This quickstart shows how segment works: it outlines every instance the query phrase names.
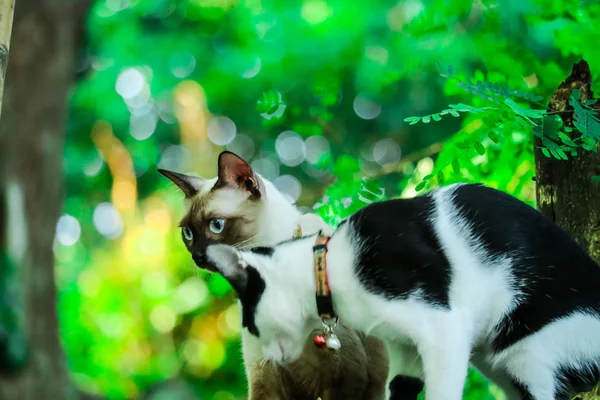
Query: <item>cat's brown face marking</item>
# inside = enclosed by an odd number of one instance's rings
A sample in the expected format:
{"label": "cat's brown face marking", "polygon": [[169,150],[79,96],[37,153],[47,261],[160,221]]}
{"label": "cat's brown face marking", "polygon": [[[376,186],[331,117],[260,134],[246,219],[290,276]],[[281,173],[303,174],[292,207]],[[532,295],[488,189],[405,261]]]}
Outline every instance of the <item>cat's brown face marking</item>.
{"label": "cat's brown face marking", "polygon": [[[249,246],[258,231],[257,218],[260,211],[261,199],[255,200],[241,190],[228,188],[212,189],[206,194],[201,193],[189,200],[189,207],[188,211],[179,224],[182,229],[182,240],[198,266],[214,272],[213,268],[207,265],[204,258],[206,247],[210,244],[223,243],[242,248]],[[191,231],[191,235],[184,231],[185,227]]]}
{"label": "cat's brown face marking", "polygon": [[179,187],[185,193],[187,212],[179,224],[182,230],[182,239],[196,264],[201,268],[205,268],[214,272],[213,268],[208,266],[205,260],[205,252],[207,245],[215,243],[223,243],[242,248],[249,247],[260,230],[257,222],[263,202],[264,187],[259,177],[255,175],[248,163],[236,155],[230,152],[224,152],[219,156],[218,167],[218,178],[209,180],[190,176],[164,170],[158,170]]}

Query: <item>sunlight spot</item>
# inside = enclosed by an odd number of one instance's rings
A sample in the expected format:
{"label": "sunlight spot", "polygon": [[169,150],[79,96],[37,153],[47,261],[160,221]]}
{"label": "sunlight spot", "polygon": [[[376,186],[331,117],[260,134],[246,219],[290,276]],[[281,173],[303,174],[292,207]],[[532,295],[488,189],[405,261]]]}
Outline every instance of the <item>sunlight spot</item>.
{"label": "sunlight spot", "polygon": [[301,136],[292,131],[284,131],[277,137],[275,146],[278,155],[282,163],[287,166],[297,166],[303,162],[306,154],[306,148],[305,143]]}
{"label": "sunlight spot", "polygon": [[81,234],[81,227],[77,219],[71,215],[65,214],[59,218],[56,228],[56,239],[63,245],[67,246],[71,246],[75,244],[79,239]]}
{"label": "sunlight spot", "polygon": [[317,164],[323,155],[324,155],[330,151],[330,145],[327,139],[323,136],[319,135],[309,137],[305,140],[306,152],[306,159],[309,163],[313,164]]}
{"label": "sunlight spot", "polygon": [[259,158],[254,160],[251,164],[252,169],[264,177],[269,180],[273,180],[279,176],[279,165],[270,159],[268,158]]}
{"label": "sunlight spot", "polygon": [[364,94],[359,93],[356,97],[354,101],[353,106],[355,113],[361,118],[366,120],[370,120],[376,118],[381,112],[381,106],[377,103],[368,98]]}
{"label": "sunlight spot", "polygon": [[160,271],[155,271],[144,274],[141,280],[141,286],[142,290],[146,296],[153,298],[159,298],[168,295],[168,280],[164,273]]}
{"label": "sunlight spot", "polygon": [[164,151],[158,166],[159,168],[176,171],[185,169],[189,161],[190,154],[188,149],[183,146],[179,145],[169,145]]}
{"label": "sunlight spot", "polygon": [[393,139],[389,138],[384,138],[375,143],[373,147],[373,158],[377,163],[381,165],[398,162],[401,156],[401,151],[399,146]]}
{"label": "sunlight spot", "polygon": [[135,181],[128,179],[119,178],[114,180],[111,194],[111,198],[113,203],[116,208],[122,210],[127,209],[131,209],[135,208],[136,198],[136,192],[137,190]]}
{"label": "sunlight spot", "polygon": [[226,319],[228,327],[233,331],[239,332],[241,331],[240,318],[240,312],[239,308],[236,304],[232,304],[226,311]]}
{"label": "sunlight spot", "polygon": [[191,277],[184,282],[176,289],[172,299],[172,306],[175,312],[181,314],[190,312],[205,304],[210,298],[208,288],[204,281],[197,277]]}
{"label": "sunlight spot", "polygon": [[319,24],[326,20],[333,14],[333,9],[325,1],[321,0],[305,0],[302,5],[301,14],[302,18],[310,24],[314,25]]}
{"label": "sunlight spot", "polygon": [[214,340],[208,340],[199,343],[199,355],[203,365],[209,369],[214,370],[218,368],[222,365],[225,360],[225,349],[222,341]]}
{"label": "sunlight spot", "polygon": [[86,163],[83,167],[83,171],[86,176],[91,177],[95,176],[99,174],[104,164],[104,160],[101,153],[95,148],[96,156],[92,160]]}
{"label": "sunlight spot", "polygon": [[138,140],[144,140],[150,137],[154,132],[156,128],[158,120],[157,116],[152,113],[148,113],[143,115],[138,115],[132,114],[130,120],[130,132],[131,136]]}
{"label": "sunlight spot", "polygon": [[105,202],[98,205],[95,209],[93,215],[93,222],[98,232],[109,239],[114,239],[120,236],[123,230],[123,222],[118,212],[113,204]]}
{"label": "sunlight spot", "polygon": [[220,116],[211,119],[208,123],[207,130],[209,139],[216,145],[226,145],[230,143],[235,138],[236,134],[236,125],[229,117]]}
{"label": "sunlight spot", "polygon": [[537,86],[539,82],[539,80],[536,74],[535,73],[523,78],[529,89]]}
{"label": "sunlight spot", "polygon": [[254,143],[251,137],[245,134],[237,134],[233,140],[226,147],[227,150],[232,152],[236,154],[245,160],[251,159],[254,153],[255,147]]}
{"label": "sunlight spot", "polygon": [[262,63],[260,57],[256,56],[252,65],[248,69],[243,72],[242,77],[248,79],[255,77],[260,72],[262,65]]}
{"label": "sunlight spot", "polygon": [[196,59],[191,53],[187,52],[182,52],[184,53],[175,54],[170,58],[169,62],[169,66],[171,71],[174,76],[180,78],[184,78],[190,75],[194,70],[196,66]]}
{"label": "sunlight spot", "polygon": [[424,6],[422,2],[418,0],[407,0],[402,3],[402,9],[405,21],[409,22],[417,16],[424,10]]}
{"label": "sunlight spot", "polygon": [[389,55],[389,50],[384,47],[377,45],[370,45],[365,48],[365,56],[368,58],[381,65],[384,65],[388,63]]}
{"label": "sunlight spot", "polygon": [[172,309],[165,305],[159,305],[150,312],[149,319],[152,325],[157,332],[162,333],[167,333],[171,331],[174,327],[176,322],[176,316]]}
{"label": "sunlight spot", "polygon": [[85,270],[79,274],[77,281],[80,290],[83,295],[89,297],[93,297],[97,295],[100,291],[101,283],[97,273],[92,270]]}
{"label": "sunlight spot", "polygon": [[291,175],[281,175],[272,182],[280,192],[287,198],[290,203],[294,204],[298,199],[302,191],[302,186],[298,179]]}
{"label": "sunlight spot", "polygon": [[125,99],[129,99],[134,97],[140,94],[144,88],[146,84],[145,79],[143,75],[138,69],[134,68],[127,68],[120,73],[116,81],[115,90]]}

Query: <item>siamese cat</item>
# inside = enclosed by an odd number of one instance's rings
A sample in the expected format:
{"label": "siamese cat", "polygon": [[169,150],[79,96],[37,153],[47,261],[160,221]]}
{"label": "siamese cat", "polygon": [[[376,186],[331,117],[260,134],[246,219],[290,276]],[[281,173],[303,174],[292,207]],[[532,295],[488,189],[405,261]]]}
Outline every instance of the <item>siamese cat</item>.
{"label": "siamese cat", "polygon": [[[158,170],[179,187],[185,195],[186,213],[180,223],[183,241],[198,267],[216,271],[206,260],[206,249],[209,244],[224,243],[243,249],[261,245],[272,245],[299,234],[313,234],[319,231],[331,233],[331,228],[318,216],[311,214],[302,215],[275,187],[272,183],[255,173],[246,161],[228,151],[220,154],[218,161],[218,177],[211,179],[204,179],[164,170]],[[316,347],[312,340],[316,333],[306,332],[303,349],[297,361],[285,367],[265,359],[259,342],[245,328],[242,333],[242,349],[251,400],[315,400],[320,397],[324,400],[379,400],[384,398],[389,363],[385,344],[379,340],[340,325],[338,335],[342,345],[341,351],[336,352]],[[281,265],[282,273],[288,269],[288,265]]]}
{"label": "siamese cat", "polygon": [[266,358],[280,364],[291,364],[302,355],[306,335],[321,325],[314,292],[321,292],[325,275],[334,311],[347,326],[401,345],[407,374],[425,380],[425,399],[430,400],[461,400],[469,363],[504,387],[509,399],[538,400],[566,400],[576,393],[587,391],[600,381],[600,268],[568,234],[533,208],[501,191],[474,184],[454,184],[411,199],[396,199],[368,205],[341,223],[327,243],[327,235],[315,234],[284,242],[273,247],[241,251],[223,244],[210,245],[206,252],[208,262],[227,279],[239,295],[249,331],[258,339]]}

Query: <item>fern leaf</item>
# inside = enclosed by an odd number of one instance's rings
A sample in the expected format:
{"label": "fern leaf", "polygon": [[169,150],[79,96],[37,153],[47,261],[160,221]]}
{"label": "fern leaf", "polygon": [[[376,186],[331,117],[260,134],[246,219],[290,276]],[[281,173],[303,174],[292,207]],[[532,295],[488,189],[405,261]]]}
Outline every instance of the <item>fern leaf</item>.
{"label": "fern leaf", "polygon": [[538,119],[542,118],[545,114],[545,110],[540,110],[530,109],[523,107],[511,99],[509,98],[504,101],[507,106],[511,108],[513,112],[530,122],[534,126],[538,125],[530,119]]}
{"label": "fern leaf", "polygon": [[580,101],[581,92],[576,88],[572,93],[569,102],[574,109],[574,118],[573,123],[574,127],[580,131],[583,137],[588,137],[600,142],[600,120],[598,117],[598,112],[583,105]]}
{"label": "fern leaf", "polygon": [[485,111],[484,109],[471,106],[461,103],[457,104],[450,104],[449,106],[450,108],[460,112],[470,112],[476,114],[481,113]]}
{"label": "fern leaf", "polygon": [[421,117],[413,116],[412,117],[408,117],[404,119],[404,122],[410,122],[410,125],[413,125],[418,123],[421,119]]}

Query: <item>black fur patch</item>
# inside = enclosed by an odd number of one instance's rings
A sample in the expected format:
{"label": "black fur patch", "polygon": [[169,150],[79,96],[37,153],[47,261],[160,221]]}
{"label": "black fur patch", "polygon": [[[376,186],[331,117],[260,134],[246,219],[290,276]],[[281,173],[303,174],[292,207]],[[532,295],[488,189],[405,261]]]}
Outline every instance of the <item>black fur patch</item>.
{"label": "black fur patch", "polygon": [[250,333],[258,337],[259,333],[258,329],[255,324],[255,311],[266,286],[264,281],[256,269],[251,266],[246,266],[247,278],[247,283],[245,288],[242,293],[238,293],[242,306],[242,326],[247,328]]}
{"label": "black fur patch", "polygon": [[390,298],[406,298],[418,289],[427,301],[440,306],[449,307],[450,264],[444,254],[429,218],[434,208],[433,199],[429,196],[421,196],[411,199],[399,199],[376,203],[366,206],[350,217],[349,222],[356,235],[352,236],[355,241],[354,245],[360,248],[356,271],[358,278],[368,291]]}
{"label": "black fur patch", "polygon": [[513,380],[513,384],[519,393],[521,397],[521,400],[535,400],[532,395],[526,387],[520,383]]}
{"label": "black fur patch", "polygon": [[265,256],[272,256],[275,250],[271,247],[265,246],[258,246],[256,247],[250,248],[250,251],[253,253]]}
{"label": "black fur patch", "polygon": [[492,344],[493,351],[498,352],[536,332],[555,320],[577,311],[585,310],[600,315],[600,268],[567,233],[532,207],[503,192],[480,185],[461,185],[455,192],[455,203],[464,217],[470,222],[473,233],[483,242],[488,253],[494,256],[507,255],[512,258],[512,271],[518,283],[524,283],[525,298],[500,324],[496,338]]}
{"label": "black fur patch", "polygon": [[558,372],[558,380],[569,390],[562,390],[557,393],[556,398],[558,400],[568,400],[577,394],[591,391],[595,386],[596,384],[600,383],[600,366],[597,365],[590,368],[581,369],[567,368],[560,368]]}
{"label": "black fur patch", "polygon": [[424,388],[424,383],[421,379],[407,376],[397,375],[392,380],[389,385],[390,392],[390,396],[389,400],[417,400],[418,396]]}

